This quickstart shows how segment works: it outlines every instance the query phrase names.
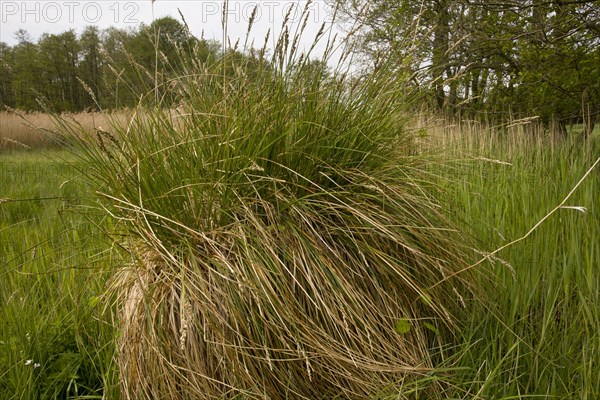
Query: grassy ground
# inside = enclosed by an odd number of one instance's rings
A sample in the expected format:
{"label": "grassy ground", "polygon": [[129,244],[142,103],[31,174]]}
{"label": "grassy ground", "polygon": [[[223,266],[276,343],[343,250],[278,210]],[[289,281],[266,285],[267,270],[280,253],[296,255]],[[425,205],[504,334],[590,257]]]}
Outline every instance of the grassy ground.
{"label": "grassy ground", "polygon": [[68,398],[72,396],[101,396],[104,390],[108,396],[113,389],[115,381],[113,362],[112,328],[104,312],[109,305],[100,295],[104,287],[107,243],[94,225],[101,222],[93,210],[79,206],[94,203],[89,198],[89,193],[78,180],[77,173],[64,159],[71,158],[67,153],[52,150],[33,152],[0,153],[0,267],[0,398],[9,399]]}
{"label": "grassy ground", "polygon": [[[117,398],[117,372],[114,362],[114,331],[110,318],[110,299],[101,297],[107,278],[107,265],[118,263],[108,258],[110,245],[95,225],[111,229],[94,209],[80,206],[94,204],[89,191],[78,182],[77,172],[64,161],[70,155],[54,150],[0,154],[0,283],[0,398],[16,399],[59,398]],[[483,277],[492,305],[473,312],[465,322],[453,347],[440,350],[440,362],[451,385],[446,397],[497,399],[530,398],[595,399],[600,397],[600,278],[597,270],[600,260],[600,169],[596,168],[565,203],[567,207],[559,209],[524,240],[496,254],[495,275]],[[450,172],[454,183],[448,189],[459,205],[452,211],[489,252],[521,237],[563,200],[600,155],[598,136],[585,148],[577,141],[554,142],[548,138],[525,140],[496,136],[486,130],[463,135],[456,135],[450,150],[458,161]]]}

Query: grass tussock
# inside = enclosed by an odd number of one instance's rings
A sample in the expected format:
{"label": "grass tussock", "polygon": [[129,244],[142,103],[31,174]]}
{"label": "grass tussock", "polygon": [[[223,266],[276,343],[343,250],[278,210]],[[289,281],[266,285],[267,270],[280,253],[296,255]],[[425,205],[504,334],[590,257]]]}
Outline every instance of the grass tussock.
{"label": "grass tussock", "polygon": [[122,244],[131,252],[131,264],[115,275],[112,286],[119,296],[121,329],[118,360],[125,398],[352,398],[368,398],[430,372],[434,363],[429,353],[433,340],[445,341],[476,289],[470,274],[456,274],[468,265],[470,251],[463,236],[449,223],[436,199],[439,193],[426,156],[418,154],[414,139],[403,128],[401,86],[388,74],[378,72],[359,81],[350,79],[342,73],[326,74],[304,55],[298,55],[285,29],[273,57],[226,55],[216,65],[190,64],[181,76],[168,82],[170,103],[175,101],[177,112],[162,106],[159,88],[146,96],[128,118],[127,125],[114,124],[115,134],[80,135],[77,126],[58,118],[63,133],[79,146],[89,180],[103,197],[105,210],[119,221],[127,235]]}
{"label": "grass tussock", "polygon": [[[53,118],[73,155],[52,149],[2,152],[0,162],[0,398],[257,398],[524,399],[529,398],[600,399],[600,276],[599,168],[600,138],[597,130],[584,141],[576,126],[560,137],[542,127],[535,116],[497,125],[485,119],[452,121],[423,113],[409,122],[403,109],[403,85],[382,68],[360,80],[338,72],[328,73],[323,64],[296,53],[297,41],[284,30],[271,60],[259,52],[229,52],[214,65],[189,64],[190,54],[178,78],[137,69],[143,94],[139,107],[86,125],[84,115]],[[45,115],[30,114],[34,124],[52,132]],[[474,258],[468,236],[477,238],[480,251]],[[128,251],[110,252],[111,242]],[[478,264],[487,256],[490,265]]]}

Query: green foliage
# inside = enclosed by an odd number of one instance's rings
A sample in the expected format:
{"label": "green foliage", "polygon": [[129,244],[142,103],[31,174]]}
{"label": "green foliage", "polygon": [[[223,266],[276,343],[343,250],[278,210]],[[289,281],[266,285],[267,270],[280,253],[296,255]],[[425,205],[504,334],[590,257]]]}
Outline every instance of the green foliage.
{"label": "green foliage", "polygon": [[[177,53],[154,68],[157,54],[146,49],[127,32],[112,30],[99,34],[90,28],[78,42],[86,82],[99,82],[98,101],[117,105],[136,104],[124,126],[115,122],[115,135],[102,131],[90,137],[59,117],[56,121],[79,150],[64,163],[52,163],[32,153],[0,154],[0,397],[39,398],[95,397],[118,398],[124,381],[135,397],[223,396],[287,398],[485,398],[504,399],[538,397],[598,399],[600,356],[600,277],[596,271],[600,256],[599,177],[595,169],[576,191],[567,207],[558,210],[526,239],[490,258],[494,268],[478,267],[451,280],[452,274],[474,265],[468,234],[489,252],[523,235],[565,197],[600,154],[597,132],[586,143],[511,135],[508,128],[472,131],[467,143],[444,149],[441,157],[460,158],[448,180],[435,157],[424,155],[421,144],[437,137],[433,128],[422,129],[413,136],[404,129],[405,76],[383,64],[361,80],[348,80],[344,73],[326,70],[326,60],[313,61],[290,50],[283,34],[272,59],[264,59],[264,51],[243,53],[230,49],[219,59],[217,49],[202,40],[189,45],[177,29],[160,39],[160,51]],[[497,66],[470,70],[462,76],[444,68],[443,76],[482,96],[474,110],[502,110],[502,102],[519,105],[520,112],[536,112],[546,119],[575,107],[573,97],[556,95],[562,90],[583,95],[593,106],[595,84],[586,85],[579,71],[592,76],[598,72],[598,55],[557,41],[507,44],[515,31],[542,21],[556,29],[568,27],[564,14],[540,13],[538,22],[492,8],[469,9],[463,16],[483,18],[507,29],[499,32],[486,23],[476,32],[499,33],[498,43],[468,39],[449,47]],[[17,47],[0,46],[4,70],[9,72],[15,101],[27,101],[27,92],[48,90],[43,80],[55,75],[66,59],[49,57],[59,42],[77,45],[69,33],[46,37],[35,45],[24,34]],[[130,261],[107,260],[106,232],[130,251]],[[101,196],[102,215],[94,205],[73,166]],[[177,27],[168,20],[155,28],[143,27],[147,39]],[[95,58],[98,37],[108,58],[105,64]],[[413,2],[405,1],[394,18],[405,19]],[[69,75],[63,87],[50,89],[69,99]],[[447,215],[469,230],[467,235],[457,232]],[[580,43],[587,35],[575,30],[566,36]],[[118,300],[104,294],[108,276]],[[108,63],[117,71],[118,79],[104,76]],[[34,55],[41,61],[23,69],[25,58]],[[561,65],[559,56],[578,72]],[[465,154],[479,160],[464,163]],[[487,295],[472,289],[485,286]],[[120,266],[106,271],[105,263]]]}
{"label": "green foliage", "polygon": [[382,55],[396,60],[396,68],[407,75],[426,97],[428,104],[451,115],[492,116],[498,124],[514,117],[518,118],[539,116],[547,128],[552,123],[559,133],[565,134],[565,124],[576,122],[585,124],[586,135],[591,131],[600,113],[600,71],[597,66],[600,49],[600,12],[596,1],[561,2],[521,1],[480,2],[435,0],[426,4],[420,1],[395,1],[385,0],[369,1],[341,0],[340,4],[347,15],[362,22],[362,33],[360,37],[366,53],[376,62]]}
{"label": "green foliage", "polygon": [[8,104],[14,104],[14,97],[12,89],[12,84],[11,77],[12,72],[10,62],[12,55],[13,49],[4,42],[0,42],[0,109],[2,109]]}
{"label": "green foliage", "polygon": [[38,42],[38,56],[35,61],[39,66],[42,75],[40,79],[47,84],[40,88],[39,95],[43,95],[46,99],[56,110],[75,111],[80,101],[79,97],[81,92],[79,88],[80,85],[76,78],[79,61],[79,43],[73,30],[57,35],[52,35],[44,34]]}
{"label": "green foliage", "polygon": [[79,65],[78,77],[86,84],[91,93],[87,93],[81,100],[81,106],[85,109],[94,109],[98,106],[93,101],[101,101],[104,96],[105,85],[104,84],[104,70],[106,61],[102,55],[103,48],[101,34],[98,28],[90,26],[85,29],[81,35],[79,42],[81,51],[80,52],[81,61]]}
{"label": "green foliage", "polygon": [[[428,169],[429,157],[418,153],[413,136],[404,131],[402,105],[405,94],[394,75],[383,69],[355,82],[342,71],[327,72],[328,53],[321,61],[312,61],[309,54],[299,54],[285,28],[270,60],[263,57],[265,49],[244,55],[230,48],[213,64],[186,61],[181,75],[168,81],[168,97],[160,76],[129,116],[127,126],[114,125],[114,135],[100,131],[96,137],[83,135],[65,119],[57,118],[62,134],[75,145],[82,160],[82,171],[101,196],[105,209],[125,227],[127,236],[119,240],[131,251],[132,263],[118,272],[114,278],[122,325],[119,360],[126,395],[146,398],[187,396],[201,398],[221,397],[226,394],[253,397],[336,397],[365,398],[376,395],[380,390],[420,379],[419,373],[432,367],[427,345],[434,334],[441,341],[448,340],[469,301],[478,301],[470,273],[460,273],[472,254],[467,241],[449,222],[436,199],[439,190]],[[427,390],[436,393],[434,382]]]}
{"label": "green foliage", "polygon": [[[97,215],[73,210],[72,205],[80,203],[88,192],[72,180],[78,175],[67,162],[56,160],[65,156],[73,163],[73,158],[63,153],[50,155],[51,162],[44,153],[17,153],[0,157],[1,198],[38,200],[0,204],[0,275],[0,398],[64,398],[75,393],[119,398],[118,373],[114,358],[114,330],[104,312],[110,301],[101,295],[105,287],[98,256],[107,245],[97,239],[98,232],[86,218],[96,219]],[[600,322],[596,311],[600,306],[600,279],[596,271],[600,250],[597,195],[600,185],[598,174],[592,174],[575,193],[568,205],[585,207],[585,212],[564,208],[544,223],[529,239],[498,254],[494,271],[482,283],[489,288],[491,304],[487,307],[475,307],[466,315],[453,347],[436,347],[440,353],[434,370],[413,383],[405,382],[383,390],[378,399],[397,399],[400,391],[405,398],[469,398],[475,396],[498,399],[543,397],[595,399],[599,396]],[[453,170],[464,182],[452,185],[453,206],[447,205],[449,211],[468,224],[485,249],[492,250],[522,235],[564,197],[594,161],[593,155],[600,152],[597,131],[586,153],[572,142],[550,145],[544,140],[534,143],[522,138],[511,144],[504,135],[495,137],[487,131],[476,131],[479,140],[467,146],[455,144],[445,151],[458,150],[462,158],[465,153],[510,163],[477,162],[461,163]],[[411,333],[398,334],[396,329],[419,324],[400,315],[393,322],[394,333],[402,337]],[[447,381],[446,391],[431,396],[431,386]],[[426,321],[422,326],[436,338],[440,330]],[[40,200],[59,195],[71,199]]]}
{"label": "green foliage", "polygon": [[[600,322],[596,311],[600,306],[600,276],[594,272],[600,260],[600,210],[596,195],[600,189],[600,177],[597,166],[577,190],[567,204],[548,219],[527,239],[497,254],[494,270],[484,283],[493,293],[491,306],[475,308],[469,318],[469,324],[462,331],[450,365],[461,369],[457,379],[466,393],[476,393],[483,398],[527,398],[534,397],[594,399],[599,396]],[[469,222],[473,233],[491,251],[523,235],[562,201],[595,162],[600,151],[597,133],[584,149],[572,138],[563,143],[551,145],[547,138],[531,141],[524,137],[517,138],[514,147],[503,138],[490,145],[478,132],[474,143],[463,149],[470,152],[475,150],[488,160],[500,160],[505,163],[476,161],[459,168],[465,177],[464,184],[455,188],[455,194],[464,205],[455,211],[459,217]]]}
{"label": "green foliage", "polygon": [[[103,31],[91,26],[86,28],[78,38],[73,30],[58,34],[44,34],[35,44],[24,30],[19,32],[19,43],[12,47],[2,43],[0,49],[0,110],[9,107],[30,111],[48,108],[58,112],[133,107],[139,99],[138,94],[154,84],[157,79],[166,84],[168,80],[179,73],[183,62],[192,59],[202,63],[215,59],[219,51],[219,45],[191,36],[185,26],[171,17],[163,17],[148,25],[142,25],[138,30],[123,30],[110,28]],[[43,107],[38,103],[37,99],[43,99]]]}

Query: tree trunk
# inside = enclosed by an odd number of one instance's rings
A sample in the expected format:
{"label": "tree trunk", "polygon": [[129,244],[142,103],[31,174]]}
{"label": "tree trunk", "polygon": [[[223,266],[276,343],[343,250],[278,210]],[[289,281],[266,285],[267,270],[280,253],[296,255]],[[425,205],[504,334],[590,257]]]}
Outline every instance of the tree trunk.
{"label": "tree trunk", "polygon": [[444,71],[446,70],[448,63],[449,37],[449,23],[450,17],[447,0],[440,0],[435,3],[434,9],[436,21],[433,32],[434,36],[432,58],[432,75],[435,91],[436,103],[439,109],[443,110],[445,104],[444,77]]}

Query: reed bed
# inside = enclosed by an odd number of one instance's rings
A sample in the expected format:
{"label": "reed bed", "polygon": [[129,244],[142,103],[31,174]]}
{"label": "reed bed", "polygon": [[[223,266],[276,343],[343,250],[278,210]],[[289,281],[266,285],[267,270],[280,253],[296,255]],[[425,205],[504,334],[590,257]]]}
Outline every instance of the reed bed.
{"label": "reed bed", "polygon": [[[55,141],[56,136],[52,133],[55,128],[53,118],[47,113],[40,112],[24,113],[16,110],[14,111],[4,111],[0,112],[0,151],[11,149],[39,149],[59,146],[60,144]],[[99,112],[79,112],[81,113],[64,114],[63,117],[70,120],[79,126],[82,133],[94,135],[97,129],[109,129],[111,123],[119,119],[118,112],[109,117],[109,113]]]}
{"label": "reed bed", "polygon": [[454,201],[446,206],[450,212],[479,241],[480,259],[489,257],[495,267],[479,277],[485,279],[480,283],[493,293],[488,304],[480,303],[471,310],[468,326],[464,327],[445,365],[456,368],[454,398],[533,398],[590,399],[599,397],[600,324],[596,311],[600,304],[600,276],[593,272],[600,261],[600,212],[597,194],[600,190],[600,130],[596,129],[585,141],[577,127],[560,138],[540,125],[534,118],[493,126],[477,121],[452,121],[430,114],[421,116],[410,124],[414,132],[419,132],[421,148],[434,149],[453,161],[446,170],[453,184],[447,187]]}

